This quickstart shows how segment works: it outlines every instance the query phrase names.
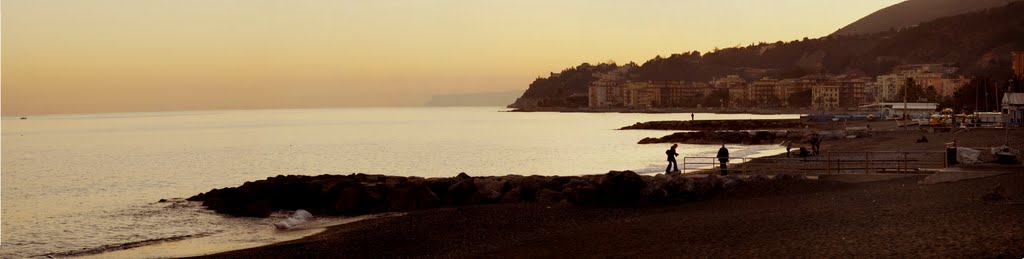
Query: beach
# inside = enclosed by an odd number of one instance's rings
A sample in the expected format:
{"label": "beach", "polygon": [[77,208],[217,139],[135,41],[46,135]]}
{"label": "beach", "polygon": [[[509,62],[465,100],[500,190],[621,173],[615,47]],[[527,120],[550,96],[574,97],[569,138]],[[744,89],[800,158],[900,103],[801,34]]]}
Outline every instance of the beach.
{"label": "beach", "polygon": [[404,216],[369,220],[335,227],[312,237],[274,245],[206,256],[212,258],[374,257],[556,257],[568,256],[691,257],[1017,257],[1024,254],[1024,207],[1020,202],[1020,190],[1016,189],[1016,203],[987,202],[979,198],[997,184],[1024,186],[1024,174],[1018,172],[989,178],[938,185],[917,185],[922,176],[913,174],[896,180],[862,183],[823,182],[795,184],[778,190],[750,190],[706,201],[667,205],[631,208],[582,207],[563,203],[468,206],[412,212]]}
{"label": "beach", "polygon": [[[332,227],[320,234],[294,241],[207,256],[211,258],[292,257],[559,257],[569,256],[693,257],[1020,257],[1024,252],[1024,198],[1024,170],[1019,166],[968,166],[951,168],[988,177],[932,184],[918,184],[934,172],[916,172],[893,174],[842,174],[838,178],[815,172],[815,178],[742,188],[706,199],[637,204],[629,206],[584,206],[561,202],[544,202],[447,207],[409,212],[404,216],[373,219]],[[1001,130],[978,129],[959,133],[930,133],[891,128],[879,123],[871,127],[878,130],[872,137],[824,142],[822,150],[876,150],[892,147],[920,150],[942,149],[946,141],[955,137],[964,146],[985,146],[1003,143]],[[1010,130],[1010,141],[1022,139],[1020,130]],[[927,143],[912,143],[923,134],[931,140]],[[1009,143],[1018,149],[1021,143]]]}

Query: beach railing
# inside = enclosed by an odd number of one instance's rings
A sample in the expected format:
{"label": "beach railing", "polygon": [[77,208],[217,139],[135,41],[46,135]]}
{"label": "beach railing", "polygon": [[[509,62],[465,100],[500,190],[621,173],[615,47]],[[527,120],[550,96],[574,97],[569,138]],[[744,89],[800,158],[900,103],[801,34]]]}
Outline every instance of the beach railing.
{"label": "beach railing", "polygon": [[[926,168],[944,168],[949,166],[945,152],[936,151],[838,151],[836,152],[827,152],[823,155],[807,157],[778,158],[770,157],[757,158],[745,157],[730,157],[726,169],[727,173],[768,173],[791,172],[803,172],[812,171],[825,173],[886,172],[911,172]],[[720,163],[718,157],[684,157],[682,172],[702,170],[709,170],[708,168],[690,168],[691,166],[702,167],[710,166],[710,170],[719,171]]]}

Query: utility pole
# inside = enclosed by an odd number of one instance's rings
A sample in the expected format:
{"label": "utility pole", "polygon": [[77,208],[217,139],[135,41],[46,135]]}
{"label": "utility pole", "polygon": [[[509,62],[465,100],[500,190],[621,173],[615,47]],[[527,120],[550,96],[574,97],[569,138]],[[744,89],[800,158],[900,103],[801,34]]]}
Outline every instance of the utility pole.
{"label": "utility pole", "polygon": [[904,92],[903,99],[904,103],[903,118],[903,122],[904,130],[907,131],[909,127],[908,126],[906,122],[907,118],[907,92],[909,85],[907,81],[904,86],[903,88]]}

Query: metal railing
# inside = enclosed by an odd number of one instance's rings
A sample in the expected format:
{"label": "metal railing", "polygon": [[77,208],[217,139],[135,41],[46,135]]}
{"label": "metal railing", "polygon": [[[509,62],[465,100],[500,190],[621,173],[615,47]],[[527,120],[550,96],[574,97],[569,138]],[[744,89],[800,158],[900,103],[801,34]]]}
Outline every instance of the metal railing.
{"label": "metal railing", "polygon": [[[823,155],[800,158],[800,157],[787,158],[769,157],[756,158],[744,157],[729,157],[726,171],[730,173],[734,172],[747,173],[769,173],[815,171],[826,173],[912,172],[928,168],[945,168],[949,164],[945,152],[936,151],[838,151],[836,152],[827,152]],[[717,157],[684,157],[682,163],[682,172],[702,170],[713,170],[718,171],[721,164]],[[704,167],[710,165],[710,168],[688,168],[691,166]]]}

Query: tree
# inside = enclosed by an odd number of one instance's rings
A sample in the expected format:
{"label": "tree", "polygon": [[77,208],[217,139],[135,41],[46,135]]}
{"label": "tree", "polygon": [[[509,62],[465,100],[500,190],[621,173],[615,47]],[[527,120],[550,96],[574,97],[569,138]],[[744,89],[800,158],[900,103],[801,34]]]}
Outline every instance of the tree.
{"label": "tree", "polygon": [[789,96],[788,103],[789,107],[793,107],[802,108],[810,107],[812,103],[812,94],[811,90],[804,90],[802,91],[794,92]]}

